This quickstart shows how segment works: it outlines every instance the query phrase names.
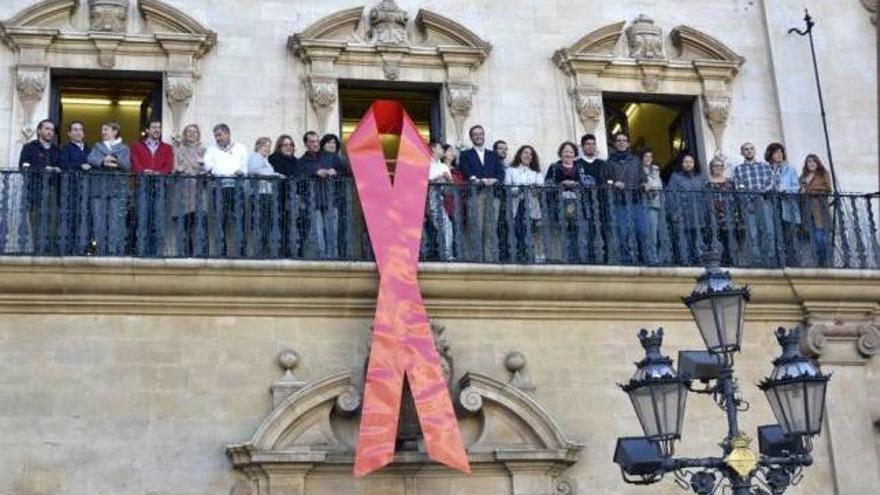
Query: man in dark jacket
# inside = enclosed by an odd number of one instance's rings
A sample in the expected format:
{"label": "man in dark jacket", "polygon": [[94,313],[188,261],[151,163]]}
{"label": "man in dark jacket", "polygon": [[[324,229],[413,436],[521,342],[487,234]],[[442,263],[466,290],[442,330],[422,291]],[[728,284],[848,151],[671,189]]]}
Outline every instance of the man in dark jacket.
{"label": "man in dark jacket", "polygon": [[641,198],[642,189],[646,186],[648,180],[645,172],[638,157],[629,151],[629,139],[627,133],[619,132],[613,136],[613,143],[614,151],[610,154],[607,162],[613,181],[613,186],[618,190],[614,208],[617,239],[617,261],[624,263],[638,263],[640,248],[643,254],[642,260],[650,263],[655,260],[649,259],[646,250],[646,219]]}
{"label": "man in dark jacket", "polygon": [[[498,222],[500,206],[499,194],[501,185],[504,181],[505,172],[504,165],[494,151],[485,149],[485,129],[480,125],[475,125],[470,129],[469,134],[473,147],[461,153],[460,159],[461,167],[465,176],[476,188],[477,198],[476,221],[469,225],[469,243],[474,247],[476,252],[482,252],[482,261],[489,262],[497,260],[499,252],[498,245]],[[475,249],[480,245],[482,249]]]}
{"label": "man in dark jacket", "polygon": [[330,259],[337,258],[339,253],[338,237],[339,223],[339,212],[336,199],[334,179],[344,175],[346,170],[338,154],[326,152],[321,149],[319,136],[315,131],[309,131],[302,137],[306,149],[305,153],[299,158],[299,166],[303,176],[314,180],[307,183],[300,191],[300,195],[309,199],[300,204],[311,205],[310,211],[304,213],[311,218],[311,224],[305,227],[315,232],[316,247],[320,256]]}
{"label": "man in dark jacket", "polygon": [[576,164],[582,168],[594,181],[596,185],[601,187],[606,185],[609,180],[613,181],[609,167],[606,161],[599,158],[597,142],[595,135],[591,134],[584,134],[581,138],[580,142],[583,154],[582,157],[576,160]]}
{"label": "man in dark jacket", "polygon": [[89,197],[86,179],[79,175],[91,168],[88,162],[88,156],[91,150],[85,142],[85,131],[83,122],[76,120],[70,123],[68,127],[68,143],[63,146],[60,151],[60,168],[64,173],[61,178],[62,188],[67,193],[59,199],[62,211],[66,208],[71,214],[61,215],[60,230],[68,235],[67,239],[61,238],[61,254],[81,254],[86,252],[89,238],[89,222],[88,209]]}
{"label": "man in dark jacket", "polygon": [[53,226],[54,222],[52,218],[57,211],[58,199],[58,185],[57,176],[45,175],[49,173],[60,172],[60,150],[56,143],[56,127],[53,121],[46,119],[38,123],[36,139],[24,145],[20,153],[19,168],[23,173],[24,199],[28,214],[32,244],[36,254],[43,254],[50,249],[50,239],[54,238]]}

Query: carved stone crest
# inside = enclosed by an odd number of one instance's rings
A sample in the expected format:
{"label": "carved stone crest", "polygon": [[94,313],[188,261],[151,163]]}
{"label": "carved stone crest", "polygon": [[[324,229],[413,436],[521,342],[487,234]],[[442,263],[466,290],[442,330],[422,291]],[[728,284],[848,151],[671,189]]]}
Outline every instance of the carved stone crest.
{"label": "carved stone crest", "polygon": [[399,45],[404,44],[408,44],[408,35],[406,27],[409,19],[407,12],[399,8],[394,0],[382,0],[380,4],[371,9],[369,16],[369,33],[371,43]]}
{"label": "carved stone crest", "polygon": [[95,31],[123,33],[126,31],[129,6],[129,0],[89,0],[90,30]]}
{"label": "carved stone crest", "polygon": [[727,125],[731,103],[731,97],[728,93],[719,91],[714,91],[704,94],[704,112],[708,123],[713,133],[717,150],[721,150],[723,145],[722,140],[724,131]]}
{"label": "carved stone crest", "polygon": [[455,126],[457,139],[458,143],[462,143],[464,123],[469,116],[473,105],[473,97],[476,89],[473,85],[465,83],[452,83],[447,85],[447,104]]}
{"label": "carved stone crest", "polygon": [[320,133],[326,131],[327,120],[338,99],[337,84],[337,80],[313,77],[307,80],[308,96],[318,119],[319,129]]}
{"label": "carved stone crest", "polygon": [[16,89],[22,104],[23,116],[23,126],[21,130],[25,140],[29,140],[35,133],[35,129],[32,121],[34,112],[36,106],[42,99],[45,91],[46,83],[46,75],[42,72],[19,72],[16,79]]}
{"label": "carved stone crest", "polygon": [[601,91],[595,88],[586,88],[580,87],[571,90],[571,94],[577,114],[586,131],[590,133],[594,132],[598,126],[603,112],[603,107],[601,95]]}
{"label": "carved stone crest", "polygon": [[663,51],[663,41],[662,28],[654,24],[654,20],[645,15],[640,14],[626,31],[629,50],[629,57],[637,59],[660,59],[664,58]]}

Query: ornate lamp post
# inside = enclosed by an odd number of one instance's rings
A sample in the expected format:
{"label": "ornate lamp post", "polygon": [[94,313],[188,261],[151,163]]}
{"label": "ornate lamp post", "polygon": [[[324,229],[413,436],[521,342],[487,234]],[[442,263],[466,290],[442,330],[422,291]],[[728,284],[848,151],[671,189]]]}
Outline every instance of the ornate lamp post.
{"label": "ornate lamp post", "polygon": [[[739,429],[738,416],[743,406],[733,368],[734,356],[741,348],[744,310],[749,298],[748,288],[735,288],[728,272],[722,272],[715,261],[698,280],[693,293],[682,300],[691,310],[706,346],[706,351],[684,351],[679,354],[679,370],[674,369],[672,359],[661,355],[662,329],[652,332],[642,329],[638,336],[647,355],[637,365],[637,371],[629,382],[621,386],[630,397],[644,433],[642,437],[618,438],[613,461],[620,466],[624,481],[634,484],[658,483],[666,474],[673,473],[678,484],[700,495],[712,495],[725,483],[733,495],[779,495],[799,481],[802,469],[812,464],[812,437],[820,434],[825,406],[825,393],[829,378],[800,352],[801,328],[777,329],[776,337],[784,352],[774,362],[773,372],[758,386],[764,391],[779,424],[763,426],[758,429],[759,454],[749,448],[751,440]],[[727,434],[721,443],[721,457],[676,458],[672,444],[681,437],[687,395],[688,391],[710,395],[727,416]],[[692,386],[696,379],[705,384],[701,389]]]}

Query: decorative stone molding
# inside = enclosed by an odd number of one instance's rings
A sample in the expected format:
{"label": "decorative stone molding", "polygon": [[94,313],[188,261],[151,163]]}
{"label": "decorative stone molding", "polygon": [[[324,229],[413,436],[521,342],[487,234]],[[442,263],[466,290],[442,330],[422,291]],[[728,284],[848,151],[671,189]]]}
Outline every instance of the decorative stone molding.
{"label": "decorative stone molding", "polygon": [[880,330],[870,322],[826,321],[828,322],[815,323],[808,326],[802,341],[802,348],[805,353],[818,358],[820,362],[834,364],[862,364],[880,352]]}
{"label": "decorative stone molding", "polygon": [[554,62],[569,78],[569,89],[574,111],[586,131],[594,131],[598,124],[597,105],[603,91],[632,92],[657,92],[701,97],[705,106],[704,113],[715,142],[716,149],[720,149],[730,110],[732,97],[730,85],[745,59],[716,39],[691,27],[682,25],[671,30],[668,37],[663,37],[663,29],[646,16],[640,14],[628,28],[625,22],[610,24],[585,35],[570,46],[556,51],[553,57]]}
{"label": "decorative stone molding", "polygon": [[326,127],[329,117],[338,112],[338,101],[321,98],[327,105],[315,105],[311,81],[319,81],[324,89],[330,89],[330,82],[342,79],[355,80],[360,79],[417,82],[445,85],[448,110],[460,143],[462,139],[461,131],[469,115],[475,87],[473,73],[491,52],[491,45],[457,22],[425,9],[420,9],[414,17],[398,7],[394,1],[384,0],[368,11],[363,7],[348,9],[324,17],[302,31],[291,36],[288,41],[289,50],[305,65],[306,95],[309,99],[322,132],[335,131]]}
{"label": "decorative stone molding", "polygon": [[407,12],[399,8],[394,0],[382,0],[379,4],[370,10],[369,19],[370,26],[368,33],[370,37],[370,42],[376,44],[404,45],[409,43],[408,37],[407,26],[409,19]]}
{"label": "decorative stone molding", "polygon": [[336,79],[331,78],[315,77],[311,77],[307,80],[309,100],[318,118],[319,129],[323,132],[327,130],[327,122],[330,115],[338,101],[338,91]]}
{"label": "decorative stone molding", "polygon": [[90,31],[96,31],[123,33],[126,31],[128,18],[129,0],[88,0],[89,9]]}
{"label": "decorative stone molding", "polygon": [[641,13],[626,30],[630,57],[636,59],[660,59],[664,58],[662,28],[655,25],[653,19]]}
{"label": "decorative stone molding", "polygon": [[24,126],[23,124],[21,131],[25,140],[29,140],[35,135],[34,115],[35,107],[43,97],[47,83],[44,69],[37,71],[19,71],[16,80],[16,90],[22,105]]}
{"label": "decorative stone molding", "polygon": [[192,76],[185,73],[178,76],[167,75],[165,82],[165,96],[172,113],[173,134],[177,135],[183,127],[183,117],[187,110],[194,95],[194,84]]}
{"label": "decorative stone molding", "polygon": [[[84,3],[73,0],[45,0],[25,9],[9,19],[0,22],[0,39],[15,52],[15,68],[18,74],[45,71],[49,68],[47,53],[52,52],[52,68],[105,69],[136,67],[140,70],[166,73],[168,82],[176,86],[166,88],[165,94],[175,116],[175,133],[179,132],[179,124],[195,89],[194,81],[199,77],[198,62],[216,43],[216,34],[182,11],[158,0],[137,0],[137,8],[143,20],[138,32],[128,32],[128,16],[131,0],[90,0]],[[44,93],[37,101],[27,100],[34,108],[29,111],[23,99],[19,116],[26,129],[35,111],[47,104]],[[87,8],[91,23],[78,31],[76,27],[77,8]],[[91,63],[83,63],[84,55],[92,55]],[[181,90],[181,84],[188,87],[187,91]],[[182,98],[189,91],[190,97]],[[73,26],[62,29],[58,26]]]}
{"label": "decorative stone molding", "polygon": [[602,119],[604,110],[601,91],[597,88],[593,87],[578,87],[570,90],[570,94],[573,100],[576,113],[586,132],[590,133],[594,133]]}
{"label": "decorative stone molding", "polygon": [[863,6],[871,15],[871,21],[876,24],[876,18],[877,14],[878,4],[877,0],[860,0]]}
{"label": "decorative stone molding", "polygon": [[[321,491],[307,492],[306,478],[313,473],[347,478],[351,476],[361,401],[360,387],[352,372],[344,371],[307,384],[276,403],[248,442],[227,447],[227,456],[240,477],[232,488],[233,493],[271,495],[326,493]],[[460,379],[454,399],[460,427],[471,467],[492,479],[484,486],[486,495],[498,494],[531,495],[539,493],[574,494],[574,484],[561,474],[578,460],[583,446],[568,440],[556,423],[534,399],[517,388],[472,371]],[[411,441],[401,442],[393,464],[381,474],[385,490],[396,483],[405,486],[421,476],[457,479],[458,475],[429,460],[422,444],[406,436]],[[443,336],[443,327],[432,324],[436,347],[448,359],[449,344]],[[280,355],[281,366],[292,367],[298,360],[289,350]]]}
{"label": "decorative stone molding", "polygon": [[447,103],[454,125],[457,143],[463,143],[464,129],[465,123],[471,112],[473,105],[473,98],[476,92],[476,86],[469,84],[451,83],[446,86],[447,94]]}
{"label": "decorative stone molding", "polygon": [[507,384],[522,391],[531,394],[535,393],[536,388],[525,373],[527,362],[526,358],[522,352],[515,351],[508,354],[505,359],[505,366],[512,376]]}

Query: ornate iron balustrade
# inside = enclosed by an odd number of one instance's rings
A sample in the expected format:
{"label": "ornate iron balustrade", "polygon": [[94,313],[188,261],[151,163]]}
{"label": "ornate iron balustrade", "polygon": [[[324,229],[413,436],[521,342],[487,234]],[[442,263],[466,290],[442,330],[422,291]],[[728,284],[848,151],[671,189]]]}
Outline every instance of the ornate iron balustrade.
{"label": "ornate iron balustrade", "polygon": [[[432,184],[429,192],[421,259],[435,261],[534,264],[538,263],[667,266],[698,266],[701,255],[709,249],[721,249],[725,267],[804,267],[877,269],[880,263],[875,211],[878,194],[804,195],[732,191],[652,192],[599,188],[533,187]],[[48,173],[0,171],[0,252],[5,255],[179,257],[372,261],[372,253],[352,182],[348,179],[321,180],[266,177],[234,177],[129,175],[110,173]]]}

